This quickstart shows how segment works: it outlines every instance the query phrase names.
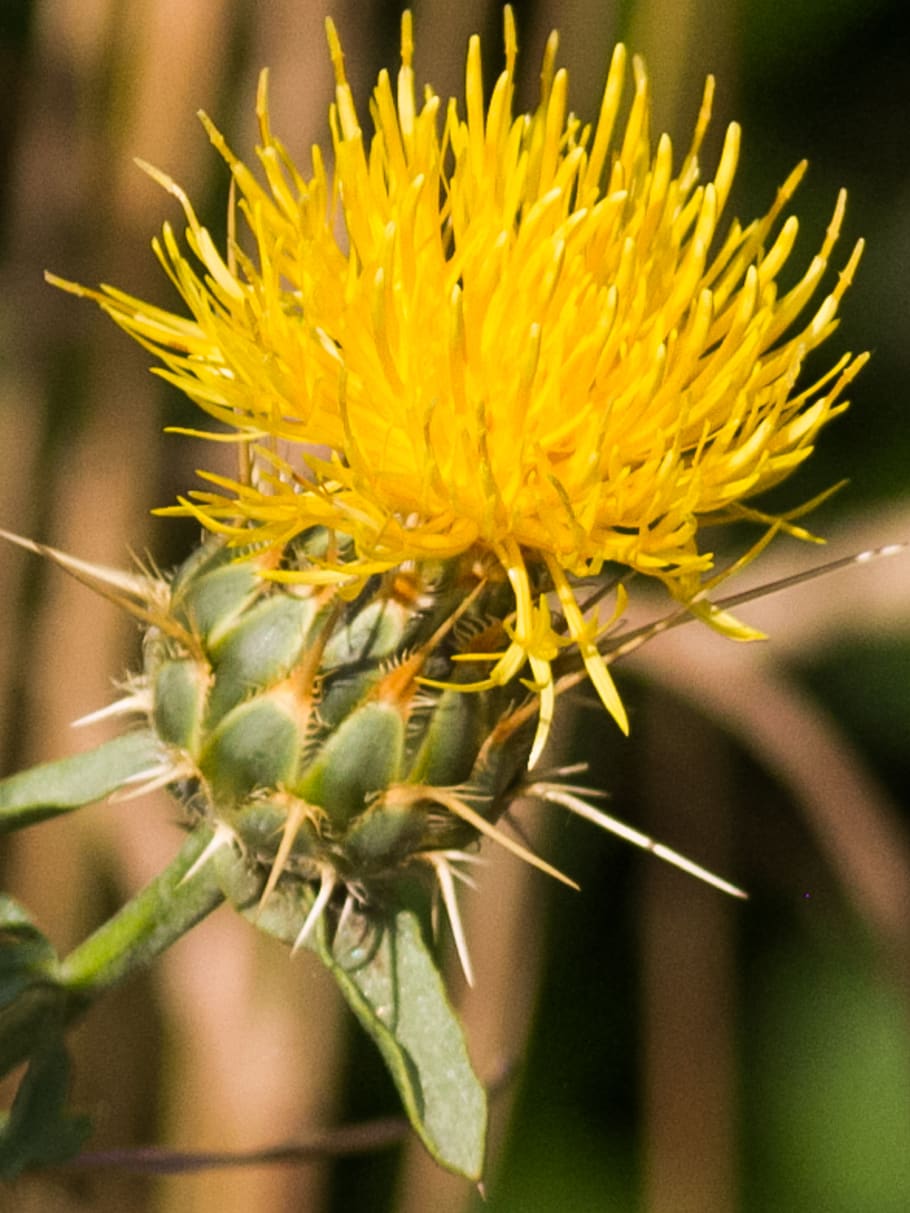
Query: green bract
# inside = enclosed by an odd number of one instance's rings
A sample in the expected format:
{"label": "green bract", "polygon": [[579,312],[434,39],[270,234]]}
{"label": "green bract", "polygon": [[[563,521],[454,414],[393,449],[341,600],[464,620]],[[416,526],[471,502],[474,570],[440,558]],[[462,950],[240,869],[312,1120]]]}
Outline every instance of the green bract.
{"label": "green bract", "polygon": [[[200,548],[168,585],[166,619],[148,629],[145,644],[145,669],[133,701],[145,706],[173,776],[173,784],[191,817],[220,826],[219,838],[233,841],[248,863],[270,876],[268,892],[280,881],[319,881],[324,891],[321,906],[328,907],[332,888],[366,906],[407,867],[448,865],[503,813],[527,764],[535,722],[518,710],[528,695],[521,685],[467,693],[456,689],[483,676],[477,660],[459,661],[459,654],[505,640],[496,619],[504,584],[483,580],[466,560],[374,576],[348,601],[334,588],[286,583],[217,541]],[[327,538],[317,531],[289,548],[280,572],[290,571],[319,553]]]}

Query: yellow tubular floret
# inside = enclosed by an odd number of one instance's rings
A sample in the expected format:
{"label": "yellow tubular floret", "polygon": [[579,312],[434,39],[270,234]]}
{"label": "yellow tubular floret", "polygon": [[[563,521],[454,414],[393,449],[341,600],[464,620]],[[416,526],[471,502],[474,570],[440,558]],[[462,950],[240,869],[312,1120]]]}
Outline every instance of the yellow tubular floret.
{"label": "yellow tubular floret", "polygon": [[[220,251],[179,185],[144,166],[183,208],[185,244],[166,226],[154,247],[190,315],[174,315],[111,288],[64,287],[89,296],[163,362],[160,374],[188,394],[227,433],[249,443],[250,472],[235,480],[205,474],[209,487],[182,500],[178,508],[240,543],[250,535],[277,549],[306,527],[325,526],[351,537],[343,557],[281,576],[348,583],[406,561],[447,558],[471,551],[500,565],[515,597],[508,642],[477,689],[524,676],[541,698],[540,748],[552,715],[556,639],[540,595],[553,590],[564,620],[557,645],[574,644],[607,710],[624,730],[627,719],[599,648],[597,627],[578,609],[574,582],[613,562],[659,580],[684,604],[699,593],[715,562],[700,537],[703,522],[733,516],[744,500],[779,482],[808,456],[821,428],[844,407],[843,392],[865,359],[850,356],[807,386],[800,378],[805,359],[832,331],[863,246],[857,243],[833,287],[812,310],[843,226],[845,197],[840,193],[821,247],[800,275],[789,274],[798,220],[784,214],[806,167],[796,166],[763,216],[742,225],[725,217],[740,155],[741,128],[730,123],[713,176],[703,174],[698,158],[711,115],[714,85],[707,81],[689,149],[679,163],[667,135],[651,140],[648,74],[620,45],[614,50],[595,123],[585,127],[567,110],[567,73],[556,65],[556,35],[545,46],[538,107],[527,116],[513,112],[518,40],[512,11],[505,9],[505,66],[485,100],[479,38],[468,42],[463,103],[414,89],[412,16],[403,16],[398,77],[382,72],[371,101],[372,133],[356,110],[336,27],[325,24],[336,86],[329,116],[334,168],[314,148],[309,174],[296,166],[271,130],[265,73],[257,100],[260,173],[246,167],[207,118],[204,126],[233,177],[229,247]],[[699,600],[697,613],[735,634]],[[782,292],[778,277],[786,269],[795,285]]]}

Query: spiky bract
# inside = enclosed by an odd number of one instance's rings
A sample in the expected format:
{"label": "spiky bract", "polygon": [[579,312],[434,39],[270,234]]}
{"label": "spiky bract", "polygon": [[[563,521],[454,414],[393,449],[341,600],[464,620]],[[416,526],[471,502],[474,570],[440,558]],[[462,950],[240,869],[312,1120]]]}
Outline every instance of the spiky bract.
{"label": "spiky bract", "polygon": [[[495,651],[505,640],[502,618],[508,613],[509,583],[466,558],[377,574],[349,601],[334,586],[312,587],[262,577],[263,571],[291,571],[322,555],[336,540],[318,530],[288,545],[279,570],[268,552],[237,561],[237,553],[218,540],[199,548],[158,597],[158,621],[145,636],[145,674],[128,701],[147,711],[166,753],[161,777],[180,789],[190,814],[208,818],[268,876],[265,897],[279,879],[319,880],[326,900],[336,886],[368,901],[409,867],[446,868],[485,832],[506,838],[495,828],[526,768],[534,734],[534,714],[522,709],[530,694],[518,683],[470,696],[451,688],[478,678],[477,651]],[[549,871],[518,842],[507,844]]]}

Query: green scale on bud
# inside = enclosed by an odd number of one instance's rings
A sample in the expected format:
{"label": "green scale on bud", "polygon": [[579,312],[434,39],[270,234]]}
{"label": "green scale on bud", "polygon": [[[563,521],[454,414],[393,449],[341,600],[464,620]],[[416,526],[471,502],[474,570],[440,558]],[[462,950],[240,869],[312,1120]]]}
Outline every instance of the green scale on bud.
{"label": "green scale on bud", "polygon": [[[280,881],[318,881],[323,892],[320,912],[337,887],[364,903],[421,861],[429,871],[459,854],[491,830],[512,799],[526,769],[537,715],[525,709],[529,691],[520,684],[468,692],[453,689],[484,677],[481,662],[457,658],[508,642],[501,624],[509,589],[467,558],[376,575],[349,601],[338,588],[306,585],[269,576],[272,569],[216,540],[199,548],[170,581],[159,622],[146,633],[144,680],[152,725],[165,749],[188,812],[220,826],[265,881],[264,899]],[[317,531],[295,542],[285,554],[279,575],[309,564],[328,540]]]}

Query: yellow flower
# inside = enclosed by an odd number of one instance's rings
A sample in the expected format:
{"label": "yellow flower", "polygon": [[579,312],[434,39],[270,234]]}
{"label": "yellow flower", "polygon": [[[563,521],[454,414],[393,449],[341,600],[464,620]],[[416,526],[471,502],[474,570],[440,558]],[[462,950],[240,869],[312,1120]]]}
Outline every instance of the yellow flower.
{"label": "yellow flower", "polygon": [[[351,581],[397,565],[475,552],[483,566],[511,582],[515,606],[506,650],[494,656],[487,686],[529,670],[548,716],[556,651],[574,642],[606,706],[624,728],[626,717],[598,646],[598,626],[577,604],[578,584],[610,562],[661,580],[675,598],[721,630],[750,635],[705,601],[714,558],[700,536],[702,525],[744,517],[803,533],[742,503],[786,476],[808,456],[820,427],[845,407],[841,394],[866,358],[847,355],[812,385],[797,381],[805,358],[836,327],[836,311],[862,251],[858,243],[831,292],[807,315],[842,224],[842,193],[822,246],[794,287],[781,292],[776,281],[795,244],[797,218],[779,219],[806,167],[797,166],[763,218],[720,227],[739,156],[740,127],[730,124],[713,180],[700,185],[699,150],[710,114],[713,83],[709,78],[690,149],[675,169],[669,138],[650,143],[648,81],[641,61],[632,59],[632,105],[620,120],[628,63],[622,45],[613,54],[597,122],[586,126],[566,110],[567,74],[555,68],[556,35],[546,45],[539,106],[532,114],[513,114],[517,44],[512,12],[505,9],[505,66],[485,106],[479,39],[468,44],[465,105],[414,89],[411,14],[404,15],[397,87],[383,71],[369,106],[375,134],[365,138],[352,98],[335,27],[326,23],[337,88],[329,116],[334,166],[314,147],[310,176],[301,173],[270,129],[264,74],[258,100],[261,178],[236,157],[207,118],[205,128],[230,168],[235,199],[227,248],[222,255],[180,188],[160,172],[149,170],[183,205],[188,256],[167,224],[154,249],[192,315],[183,319],[107,286],[87,294],[165,363],[161,371],[242,444],[247,471],[235,481],[202,472],[214,489],[190,494],[178,507],[243,544],[254,538],[279,550],[300,531],[320,524],[351,538],[321,565],[273,574],[305,581]],[[563,620],[552,625],[546,593],[558,598]],[[235,238],[236,208],[247,233]]]}

